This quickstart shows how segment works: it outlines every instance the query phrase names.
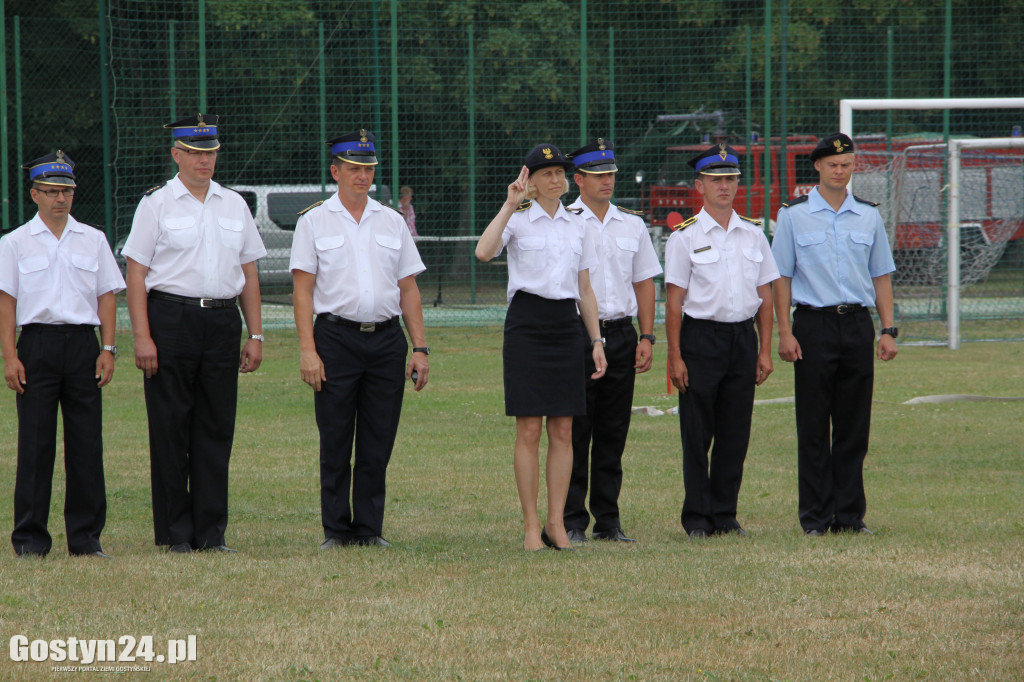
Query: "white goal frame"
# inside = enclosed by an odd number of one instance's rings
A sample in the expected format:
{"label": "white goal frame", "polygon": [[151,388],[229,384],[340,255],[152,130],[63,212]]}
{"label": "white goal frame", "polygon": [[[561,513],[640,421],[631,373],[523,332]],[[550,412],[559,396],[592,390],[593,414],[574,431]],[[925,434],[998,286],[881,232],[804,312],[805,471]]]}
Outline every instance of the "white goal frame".
{"label": "white goal frame", "polygon": [[[1024,138],[1005,138],[967,139],[949,140],[948,145],[948,180],[947,241],[948,246],[947,269],[947,309],[948,347],[953,350],[959,349],[960,345],[960,170],[961,150],[965,148],[991,148],[1024,147]],[[840,99],[840,132],[853,137],[853,110],[940,110],[963,109],[1024,109],[1024,98],[952,98],[884,99]]]}

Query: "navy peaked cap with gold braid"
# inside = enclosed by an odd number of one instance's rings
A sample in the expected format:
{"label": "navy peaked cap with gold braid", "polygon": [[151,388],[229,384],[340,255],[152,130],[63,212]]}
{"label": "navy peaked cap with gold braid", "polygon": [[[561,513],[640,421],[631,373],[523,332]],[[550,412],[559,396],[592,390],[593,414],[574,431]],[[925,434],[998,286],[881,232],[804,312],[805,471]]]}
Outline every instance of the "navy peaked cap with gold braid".
{"label": "navy peaked cap with gold braid", "polygon": [[725,143],[713,145],[703,152],[689,160],[688,164],[701,174],[717,176],[741,175],[737,151]]}
{"label": "navy peaked cap with gold braid", "polygon": [[618,172],[611,141],[604,138],[598,138],[593,141],[568,154],[567,158],[573,162],[576,172],[590,174],[601,174]]}
{"label": "navy peaked cap with gold braid", "polygon": [[204,114],[200,113],[162,126],[171,129],[174,143],[179,144],[187,148],[202,151],[213,151],[220,148],[217,124],[220,116],[213,114]]}
{"label": "navy peaked cap with gold braid", "polygon": [[355,131],[324,142],[331,147],[332,156],[343,161],[359,165],[369,166],[378,164],[374,143],[376,138],[373,133],[365,129]]}
{"label": "navy peaked cap with gold braid", "polygon": [[41,184],[68,187],[76,187],[73,170],[75,163],[61,149],[22,165],[22,169],[28,170],[30,182]]}

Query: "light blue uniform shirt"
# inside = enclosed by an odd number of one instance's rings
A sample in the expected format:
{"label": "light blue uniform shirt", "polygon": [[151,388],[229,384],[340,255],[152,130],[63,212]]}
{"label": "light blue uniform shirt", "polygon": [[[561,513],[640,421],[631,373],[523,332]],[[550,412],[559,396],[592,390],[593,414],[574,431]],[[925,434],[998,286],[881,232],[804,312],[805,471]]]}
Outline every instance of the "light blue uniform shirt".
{"label": "light blue uniform shirt", "polygon": [[814,187],[806,200],[779,209],[772,250],[780,275],[792,279],[792,302],[820,307],[844,304],[859,304],[871,307],[875,306],[875,292],[872,278],[893,272],[895,267],[881,215],[875,206],[857,200],[849,193],[837,213]]}

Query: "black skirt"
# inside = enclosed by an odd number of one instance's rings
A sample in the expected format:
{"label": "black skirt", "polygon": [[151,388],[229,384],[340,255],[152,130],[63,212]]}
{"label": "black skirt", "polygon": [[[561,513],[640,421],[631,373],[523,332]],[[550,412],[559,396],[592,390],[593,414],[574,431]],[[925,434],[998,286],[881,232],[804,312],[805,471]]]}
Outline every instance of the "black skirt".
{"label": "black skirt", "polygon": [[504,327],[503,368],[506,414],[510,416],[573,416],[586,414],[585,370],[583,352],[585,344],[574,299],[552,300],[518,290],[509,306]]}

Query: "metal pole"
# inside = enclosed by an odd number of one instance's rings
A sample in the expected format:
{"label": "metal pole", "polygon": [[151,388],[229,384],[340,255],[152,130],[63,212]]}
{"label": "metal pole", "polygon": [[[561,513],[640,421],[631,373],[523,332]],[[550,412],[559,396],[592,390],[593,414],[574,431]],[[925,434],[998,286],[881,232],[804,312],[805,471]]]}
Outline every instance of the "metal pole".
{"label": "metal pole", "polygon": [[[326,75],[324,25],[321,20],[318,25],[319,51],[319,136],[321,142],[325,141],[327,136],[326,129]],[[325,199],[327,195],[327,164],[320,162],[321,199]],[[327,147],[321,146],[321,157]],[[327,155],[330,160],[330,151]]]}
{"label": "metal pole", "polygon": [[199,43],[198,47],[199,59],[199,110],[205,113],[207,109],[207,90],[206,67],[206,23],[205,0],[198,0],[198,39]]}
{"label": "metal pole", "polygon": [[[886,98],[892,98],[894,70],[894,36],[892,27],[888,27],[887,32],[887,57],[886,80]],[[886,149],[889,153],[892,148],[892,110],[886,110]]]}
{"label": "metal pole", "polygon": [[168,76],[169,98],[169,121],[173,121],[178,118],[176,106],[176,87],[175,46],[175,36],[176,20],[170,20],[168,28],[169,33],[168,58],[168,64],[169,72]]}
{"label": "metal pole", "polygon": [[743,181],[745,189],[745,208],[744,215],[751,216],[751,202],[752,170],[753,164],[751,146],[753,133],[751,100],[752,96],[752,59],[750,25],[744,27],[746,52],[745,57],[745,118],[746,140],[746,153],[744,157]]}
{"label": "metal pole", "polygon": [[947,238],[948,249],[947,262],[947,316],[949,340],[948,344],[951,351],[960,347],[960,235],[959,222],[960,200],[960,162],[961,150],[956,141],[949,141],[948,168],[949,192],[948,207]]}
{"label": "metal pole", "polygon": [[609,135],[613,142],[616,138],[615,128],[616,124],[615,95],[615,59],[614,36],[614,26],[609,26]]}
{"label": "metal pole", "polygon": [[[476,170],[475,163],[477,156],[475,130],[475,61],[474,38],[474,26],[471,22],[468,26],[468,99],[469,109],[468,113],[469,143],[468,157],[469,169],[469,233],[475,236],[476,228]],[[476,303],[477,293],[476,267],[477,259],[472,254],[470,260],[470,295],[471,303]]]}
{"label": "metal pole", "polygon": [[99,0],[99,36],[101,80],[101,90],[103,157],[104,215],[104,223],[105,233],[109,244],[113,246],[117,237],[114,223],[112,169],[112,145],[111,134],[109,81],[108,77],[109,57],[107,41],[105,0]]}
{"label": "metal pole", "polygon": [[587,106],[588,95],[587,88],[588,71],[587,66],[587,0],[581,0],[580,31],[580,141],[580,146],[586,143],[588,133]]}
{"label": "metal pole", "polygon": [[[14,16],[14,62],[15,84],[15,113],[16,117],[15,128],[15,134],[17,141],[17,160],[19,161],[24,158],[23,149],[22,93],[21,78],[20,21],[20,17]],[[19,225],[24,223],[24,192],[17,192],[18,220]]]}
{"label": "metal pole", "polygon": [[780,0],[780,106],[780,141],[778,167],[779,179],[779,201],[784,201],[789,197],[788,178],[787,138],[788,132],[787,110],[788,94],[788,76],[787,72],[788,38],[787,32],[788,18],[788,0]]}
{"label": "metal pole", "polygon": [[399,136],[398,109],[399,104],[398,93],[398,33],[397,0],[391,0],[391,127],[391,175],[392,203],[393,205],[400,187],[399,176]]}
{"label": "metal pole", "polygon": [[765,101],[764,106],[765,110],[764,133],[764,157],[762,173],[762,185],[764,193],[764,229],[768,232],[771,216],[771,139],[770,132],[771,110],[771,20],[772,0],[765,0],[764,40],[765,44],[765,61],[764,65],[765,77]]}
{"label": "metal pole", "polygon": [[8,152],[9,148],[7,125],[8,117],[6,51],[6,23],[5,4],[4,0],[0,0],[0,145],[2,158],[0,158],[0,191],[2,191],[2,231],[10,230],[9,201]]}
{"label": "metal pole", "polygon": [[[952,0],[945,0],[944,50],[943,93],[943,98],[949,98],[951,90],[952,50]],[[948,143],[950,130],[950,112],[947,108],[943,113],[943,141]]]}
{"label": "metal pole", "polygon": [[[378,0],[371,0],[372,18],[373,52],[374,114],[374,119],[373,130],[374,134],[379,136],[381,133],[381,121],[380,110],[382,105],[381,92],[380,41],[379,33],[378,4]],[[381,194],[378,186],[376,195],[373,197],[379,199]]]}

